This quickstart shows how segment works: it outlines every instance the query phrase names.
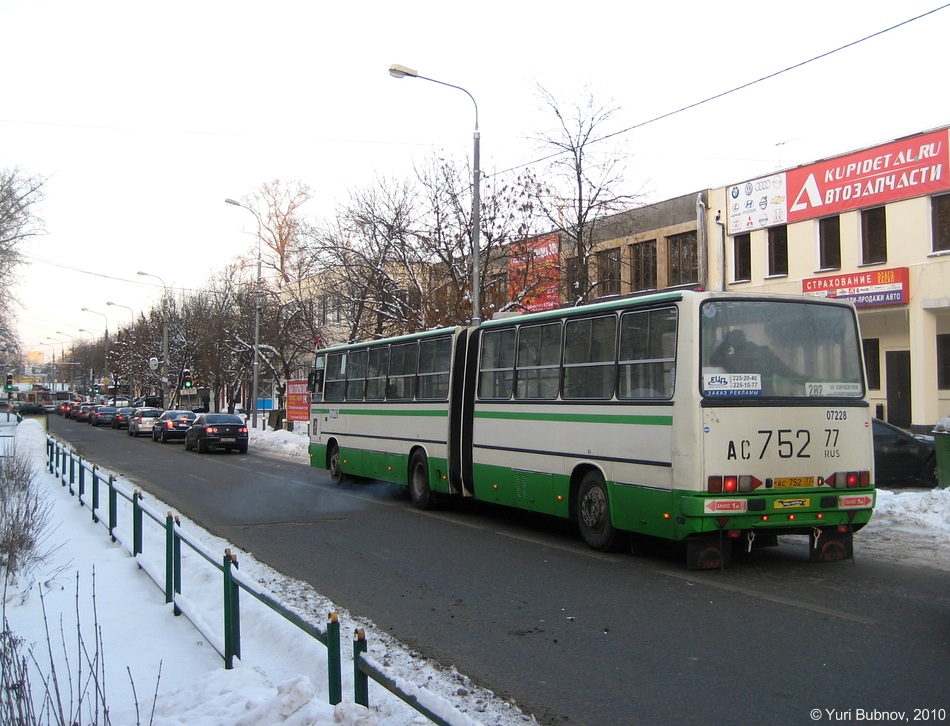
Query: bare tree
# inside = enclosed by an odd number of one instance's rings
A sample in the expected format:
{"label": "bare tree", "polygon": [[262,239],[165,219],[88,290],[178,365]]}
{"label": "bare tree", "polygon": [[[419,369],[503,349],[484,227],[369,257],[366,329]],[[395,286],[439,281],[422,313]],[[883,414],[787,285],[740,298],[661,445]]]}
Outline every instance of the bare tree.
{"label": "bare tree", "polygon": [[275,272],[278,287],[290,281],[289,268],[301,242],[301,230],[300,209],[312,196],[309,186],[299,181],[285,184],[278,179],[263,185],[244,200],[244,205],[253,211],[258,221],[258,237],[266,253],[262,257],[264,266]]}
{"label": "bare tree", "polygon": [[561,235],[561,259],[567,263],[567,269],[562,271],[562,280],[566,287],[565,296],[570,305],[581,304],[596,294],[597,279],[592,279],[590,271],[591,251],[597,236],[597,224],[609,215],[629,208],[634,200],[634,196],[620,192],[624,182],[625,158],[602,142],[609,138],[608,127],[619,110],[614,105],[597,103],[590,89],[586,88],[579,100],[566,105],[539,84],[537,90],[543,108],[551,113],[557,121],[554,130],[536,137],[543,149],[551,154],[548,178],[554,189],[552,193],[539,196],[541,209],[551,224]]}
{"label": "bare tree", "polygon": [[11,293],[12,285],[15,280],[17,268],[26,262],[22,250],[22,242],[43,232],[42,222],[36,215],[35,208],[44,198],[45,179],[37,176],[26,176],[20,169],[0,170],[0,350],[5,350],[9,359],[19,352],[19,341],[15,332],[12,313],[14,300]]}

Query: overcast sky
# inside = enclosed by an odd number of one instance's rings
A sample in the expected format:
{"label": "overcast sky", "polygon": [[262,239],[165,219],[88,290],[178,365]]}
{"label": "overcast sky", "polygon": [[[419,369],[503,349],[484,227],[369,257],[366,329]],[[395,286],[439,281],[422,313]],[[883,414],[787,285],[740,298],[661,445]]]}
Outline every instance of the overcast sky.
{"label": "overcast sky", "polygon": [[[247,196],[268,180],[305,181],[315,193],[305,212],[313,219],[330,217],[349,189],[371,185],[375,179],[411,177],[413,164],[438,151],[462,161],[471,153],[475,107],[462,92],[417,79],[392,79],[386,70],[395,62],[468,90],[478,103],[483,172],[488,175],[530,162],[542,156],[531,138],[553,126],[534,93],[537,83],[570,102],[589,84],[597,100],[620,108],[610,132],[632,128],[615,140],[628,156],[628,191],[645,193],[649,202],[726,184],[950,123],[942,72],[950,29],[950,9],[937,0],[871,4],[863,0],[807,0],[769,5],[748,0],[617,5],[613,2],[484,2],[454,6],[439,2],[376,2],[173,0],[159,4],[57,0],[0,0],[6,78],[0,100],[0,167],[48,177],[45,202],[39,211],[47,232],[26,249],[32,263],[23,274],[19,328],[24,346],[60,356],[60,341],[127,325],[133,315],[161,298],[159,281],[135,274],[140,270],[160,276],[170,288],[198,288],[211,273],[255,245],[252,215],[222,200]],[[784,73],[671,116],[644,123],[785,69]],[[881,34],[802,66],[794,66],[876,33]],[[880,32],[934,10],[924,18]]]}

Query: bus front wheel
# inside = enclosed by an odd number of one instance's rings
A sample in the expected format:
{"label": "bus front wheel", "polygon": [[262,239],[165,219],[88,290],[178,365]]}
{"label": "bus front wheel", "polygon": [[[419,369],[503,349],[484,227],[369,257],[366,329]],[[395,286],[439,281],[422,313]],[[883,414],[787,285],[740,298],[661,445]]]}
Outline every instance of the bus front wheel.
{"label": "bus front wheel", "polygon": [[409,487],[411,500],[416,507],[424,510],[430,508],[434,502],[434,496],[429,483],[429,473],[426,455],[419,450],[411,456],[409,467]]}
{"label": "bus front wheel", "polygon": [[341,466],[341,459],[339,449],[336,444],[332,444],[328,453],[328,468],[332,484],[339,486],[343,480],[343,474]]}
{"label": "bus front wheel", "polygon": [[611,524],[610,508],[606,485],[598,471],[588,471],[580,482],[577,504],[577,522],[584,541],[591,547],[600,551],[610,551],[616,549],[621,543],[624,535]]}

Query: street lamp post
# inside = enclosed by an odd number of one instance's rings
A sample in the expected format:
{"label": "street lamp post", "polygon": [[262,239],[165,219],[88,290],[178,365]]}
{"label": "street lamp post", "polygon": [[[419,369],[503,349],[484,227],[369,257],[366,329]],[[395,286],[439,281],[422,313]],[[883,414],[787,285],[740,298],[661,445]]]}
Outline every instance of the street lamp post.
{"label": "street lamp post", "polygon": [[473,165],[472,240],[472,298],[473,312],[470,324],[477,326],[481,320],[480,281],[480,135],[478,123],[478,110],[477,103],[471,93],[462,87],[420,75],[417,71],[398,64],[393,64],[389,70],[390,75],[398,79],[407,77],[425,80],[462,91],[471,99],[475,108],[474,149]]}
{"label": "street lamp post", "polygon": [[261,241],[261,220],[256,211],[233,199],[226,198],[225,203],[246,209],[254,215],[258,223],[257,280],[257,287],[255,298],[254,345],[253,351],[251,407],[252,427],[256,429],[257,425],[257,403],[258,397],[260,345],[259,341],[260,325],[260,302],[262,278]]}
{"label": "street lamp post", "polygon": [[166,404],[168,380],[168,360],[169,338],[167,302],[168,291],[167,286],[162,278],[156,275],[142,271],[138,271],[136,275],[152,277],[160,281],[163,287],[162,313],[163,323],[163,356],[161,377],[162,402],[161,407],[164,408]]}
{"label": "street lamp post", "polygon": [[[70,335],[60,331],[56,331],[56,335],[62,335],[70,338],[71,342],[71,362],[70,369],[71,377],[70,390],[74,390],[75,378],[75,372],[72,363],[74,362],[75,344],[75,336]],[[65,384],[65,378],[64,380],[64,386]]]}
{"label": "street lamp post", "polygon": [[[55,350],[54,348],[53,357],[53,363],[51,376],[54,391],[56,388],[56,371]],[[65,359],[64,346],[64,341],[48,336],[47,335],[47,340],[61,343],[61,363],[63,363]]]}
{"label": "street lamp post", "polygon": [[108,361],[109,343],[108,320],[107,316],[103,313],[89,309],[83,306],[80,311],[93,313],[102,316],[105,320],[104,349],[105,347],[104,358],[104,366],[103,377],[108,376]]}
{"label": "street lamp post", "polygon": [[[130,403],[134,395],[134,375],[131,361],[129,361],[129,378],[128,382],[129,390],[128,402]],[[134,324],[135,312],[131,307],[109,301],[105,302],[107,306],[115,306],[123,308],[129,311],[132,315],[133,324]],[[114,387],[114,392],[113,405],[117,404],[118,392],[118,386],[117,383]]]}

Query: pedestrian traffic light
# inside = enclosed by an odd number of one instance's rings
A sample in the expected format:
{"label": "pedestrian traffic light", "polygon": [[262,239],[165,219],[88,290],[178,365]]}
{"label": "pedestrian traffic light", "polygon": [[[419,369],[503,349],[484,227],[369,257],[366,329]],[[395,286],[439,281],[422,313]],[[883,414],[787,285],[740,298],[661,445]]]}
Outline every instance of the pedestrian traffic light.
{"label": "pedestrian traffic light", "polygon": [[184,388],[193,388],[193,383],[191,371],[188,369],[183,370],[183,384]]}
{"label": "pedestrian traffic light", "polygon": [[101,388],[99,383],[95,383],[93,388],[94,394],[99,395],[101,392]]}
{"label": "pedestrian traffic light", "polygon": [[5,387],[6,391],[10,392],[14,389],[13,376],[12,372],[6,375],[6,383]]}

